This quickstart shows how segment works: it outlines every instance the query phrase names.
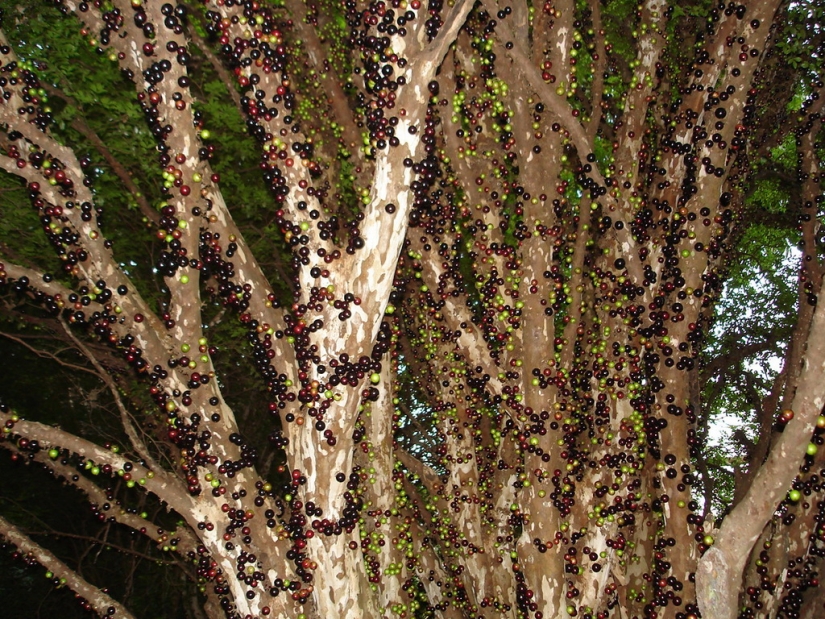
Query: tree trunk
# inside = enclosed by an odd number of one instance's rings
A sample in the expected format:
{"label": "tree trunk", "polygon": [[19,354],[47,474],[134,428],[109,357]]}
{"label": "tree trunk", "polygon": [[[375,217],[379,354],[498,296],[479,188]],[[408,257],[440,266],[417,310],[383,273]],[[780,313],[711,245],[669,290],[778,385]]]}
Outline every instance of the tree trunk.
{"label": "tree trunk", "polygon": [[[758,94],[794,36],[783,29],[777,1],[689,8],[654,0],[631,6],[616,2],[420,2],[272,3],[220,0],[197,7],[136,0],[88,3],[66,0],[58,5],[83,23],[83,33],[132,80],[158,154],[162,179],[151,267],[162,293],[132,282],[93,211],[106,192],[89,188],[83,166],[43,102],[36,61],[21,59],[3,42],[0,168],[22,180],[64,269],[58,277],[2,257],[0,281],[10,309],[41,326],[59,319],[71,349],[81,351],[113,395],[129,444],[126,454],[2,408],[2,448],[65,479],[97,504],[110,504],[109,476],[151,494],[180,520],[179,531],[167,532],[124,509],[111,520],[174,551],[206,591],[208,617],[524,619],[713,618],[760,617],[789,612],[813,618],[822,606],[815,559],[822,541],[821,463],[825,306],[811,305],[787,351],[784,426],[751,464],[751,486],[715,531],[705,520],[693,490],[699,479],[700,360],[738,232],[743,230],[752,160],[774,130]],[[245,115],[272,201],[264,209],[268,228],[280,229],[291,264],[291,298],[277,294],[223,195],[204,111],[191,105],[202,88],[187,28]],[[815,302],[822,276],[817,247],[821,182],[819,81],[793,123],[806,203],[800,219],[805,249],[799,299]],[[245,393],[222,376],[205,308],[212,304],[237,317],[229,372],[251,362],[260,377],[260,398],[242,406],[258,423],[272,426],[271,447],[284,464],[265,476],[246,426],[229,405]],[[0,533],[23,554],[56,571],[100,613],[129,614],[3,518]],[[115,350],[136,372],[135,387],[113,382],[90,339]],[[137,185],[110,149],[102,156],[134,195]],[[105,147],[88,121],[74,124],[99,151]],[[798,90],[803,70],[788,70],[788,91]],[[153,408],[145,423],[129,418],[148,401]],[[22,33],[13,45],[37,57]],[[775,94],[785,115],[792,93]],[[770,399],[760,427],[769,428]]]}

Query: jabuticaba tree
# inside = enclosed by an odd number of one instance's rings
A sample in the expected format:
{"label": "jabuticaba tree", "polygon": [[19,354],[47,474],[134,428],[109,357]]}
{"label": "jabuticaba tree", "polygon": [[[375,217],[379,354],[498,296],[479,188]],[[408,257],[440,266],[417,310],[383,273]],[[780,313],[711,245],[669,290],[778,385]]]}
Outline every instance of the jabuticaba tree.
{"label": "jabuticaba tree", "polygon": [[[172,548],[200,585],[206,614],[216,617],[674,618],[819,617],[825,610],[818,578],[825,537],[823,485],[825,306],[815,303],[821,283],[823,24],[821,2],[684,3],[609,1],[554,2],[213,0],[174,4],[154,0],[49,2],[50,19],[64,20],[130,81],[156,156],[155,180],[129,175],[146,157],[109,150],[88,124],[71,133],[53,117],[71,96],[44,77],[49,45],[7,35],[0,48],[0,167],[22,183],[55,257],[27,257],[16,238],[4,239],[0,270],[5,311],[64,339],[111,392],[125,444],[118,449],[45,422],[4,393],[2,447],[16,459],[44,468],[99,506],[113,501],[111,478],[122,493],[148,493],[179,520],[172,532],[125,509],[107,511],[110,521]],[[738,497],[721,519],[705,513],[696,487],[708,474],[696,425],[702,411],[700,358],[736,241],[753,221],[746,203],[758,159],[792,135],[799,197],[791,210],[800,237],[799,314],[776,385],[763,401],[763,430]],[[216,170],[221,132],[198,107],[215,90],[203,88],[202,72],[222,78],[257,150],[269,204],[236,206]],[[18,557],[37,562],[101,616],[129,616],[129,611],[4,515],[0,533]],[[209,330],[218,322],[239,324],[244,341],[226,349],[254,363],[260,405],[242,418],[228,403],[237,384],[222,373]],[[288,267],[271,255],[254,255],[241,209],[260,209],[280,232]],[[145,263],[122,260],[109,237],[139,213]],[[81,148],[91,148],[122,184],[124,206],[107,198],[105,222],[91,158]],[[253,445],[265,426],[284,465],[264,468]],[[8,11],[6,31],[26,32],[27,8]],[[134,417],[131,409],[147,405],[152,414]]]}

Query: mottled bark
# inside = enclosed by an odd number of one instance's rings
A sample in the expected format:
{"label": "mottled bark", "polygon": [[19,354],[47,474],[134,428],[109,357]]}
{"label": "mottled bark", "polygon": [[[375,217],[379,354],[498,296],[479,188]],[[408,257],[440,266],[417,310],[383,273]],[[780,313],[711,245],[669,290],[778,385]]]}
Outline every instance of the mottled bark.
{"label": "mottled bark", "polygon": [[[231,215],[209,161],[207,129],[193,113],[183,13],[170,4],[116,0],[111,4],[64,3],[133,78],[139,101],[157,139],[167,199],[157,220],[164,256],[157,268],[169,293],[155,313],[120,269],[97,224],[69,202],[95,203],[74,153],[40,128],[20,81],[4,81],[2,169],[25,180],[44,226],[64,258],[71,285],[3,260],[0,280],[78,327],[66,335],[104,373],[80,327],[121,351],[147,383],[177,462],[166,471],[154,463],[135,432],[129,433],[142,464],[57,429],[3,411],[5,447],[23,453],[31,441],[133,478],[186,520],[180,551],[199,555],[199,576],[209,583],[209,616],[408,617],[427,611],[448,619],[479,617],[696,617],[696,596],[707,617],[733,619],[755,542],[773,538],[774,513],[794,477],[823,401],[818,389],[825,361],[825,309],[803,309],[784,384],[795,415],[758,469],[749,492],[714,534],[694,501],[700,343],[722,286],[721,270],[738,222],[758,83],[777,2],[712,9],[693,59],[677,58],[670,7],[660,0],[643,1],[629,16],[622,38],[632,50],[620,57],[605,46],[601,3],[454,2],[348,3],[337,14],[349,29],[354,84],[344,91],[311,24],[316,5],[209,1],[202,17],[219,53],[198,41],[235,98],[260,146],[260,166],[273,192],[272,212],[292,254],[294,303],[283,308]],[[276,422],[272,442],[285,450],[287,485],[277,490],[265,479],[219,382],[201,308],[207,288],[244,328]],[[337,180],[314,150],[313,122],[295,122],[295,102],[314,102],[289,72],[296,37],[307,54],[347,148],[360,146],[358,180],[370,179],[354,205],[336,201]],[[787,531],[787,561],[800,557],[815,525],[799,517],[799,530]],[[399,445],[402,388],[410,390],[418,418],[404,428],[412,453]],[[817,160],[804,162],[810,199],[820,196]],[[815,256],[815,216],[802,228],[807,252]],[[106,377],[127,431],[132,423],[114,382]],[[82,478],[73,483],[98,502],[98,486]],[[815,294],[822,274],[814,263],[805,272]],[[65,478],[66,472],[40,453],[31,457]],[[800,147],[814,152],[812,127]],[[614,82],[629,79],[620,97]],[[764,404],[763,430],[773,412]],[[770,608],[785,602],[774,591]]]}

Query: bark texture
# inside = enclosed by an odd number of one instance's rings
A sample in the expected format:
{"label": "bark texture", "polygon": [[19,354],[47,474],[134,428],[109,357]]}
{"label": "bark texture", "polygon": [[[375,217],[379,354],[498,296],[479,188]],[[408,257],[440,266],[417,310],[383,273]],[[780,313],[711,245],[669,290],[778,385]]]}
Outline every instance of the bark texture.
{"label": "bark texture", "polygon": [[[62,1],[55,4],[130,80],[157,147],[163,199],[156,213],[144,213],[158,244],[151,266],[161,291],[156,297],[132,281],[105,236],[81,159],[58,135],[43,95],[71,96],[39,85],[36,65],[14,54],[26,41],[0,41],[0,168],[21,179],[63,269],[59,277],[3,253],[0,280],[10,311],[35,316],[85,357],[111,394],[130,445],[122,452],[34,420],[37,414],[2,406],[2,448],[73,485],[104,511],[111,493],[99,478],[121,480],[130,491],[148,493],[180,519],[178,529],[151,528],[127,511],[111,518],[174,552],[204,593],[207,617],[520,619],[604,618],[712,619],[816,615],[823,510],[821,478],[825,360],[825,304],[816,302],[822,279],[818,245],[822,202],[821,77],[781,69],[791,8],[775,0],[685,9],[676,3],[481,1],[270,2],[221,0],[175,5],[154,0]],[[800,318],[781,378],[760,407],[762,435],[734,508],[714,530],[693,489],[707,474],[698,433],[700,384],[737,355],[700,367],[704,341],[737,238],[751,223],[743,217],[753,157],[793,131],[802,186]],[[260,151],[259,166],[272,194],[267,212],[291,259],[288,302],[243,234],[211,162],[210,129],[194,107],[195,47],[226,85]],[[205,306],[216,303],[243,330],[267,410],[241,412],[218,368]],[[103,615],[130,616],[2,518],[0,536],[56,574]],[[74,126],[102,155],[131,195],[140,188],[89,124],[78,118]],[[268,424],[276,472],[261,463],[246,430]],[[110,374],[100,349],[113,350],[135,371],[135,387]],[[133,421],[130,405],[149,399],[158,425]],[[794,89],[806,79],[802,109],[787,113]],[[780,434],[771,423],[784,399]],[[784,114],[779,130],[766,108]]]}

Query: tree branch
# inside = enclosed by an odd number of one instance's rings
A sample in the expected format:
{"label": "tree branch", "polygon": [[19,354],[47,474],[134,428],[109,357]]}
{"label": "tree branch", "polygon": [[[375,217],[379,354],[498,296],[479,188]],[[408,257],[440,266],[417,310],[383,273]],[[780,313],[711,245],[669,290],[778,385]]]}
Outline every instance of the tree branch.
{"label": "tree branch", "polygon": [[6,332],[0,332],[0,336],[4,337],[11,340],[24,347],[42,359],[48,359],[57,363],[63,367],[73,371],[84,372],[92,375],[98,378],[98,373],[86,367],[70,363],[62,360],[57,353],[53,353],[30,345],[22,339]]}
{"label": "tree branch", "polygon": [[589,5],[591,12],[591,18],[592,28],[595,34],[595,48],[593,52],[593,65],[592,70],[593,74],[590,99],[592,106],[590,119],[587,123],[585,132],[591,144],[595,140],[602,118],[601,107],[602,97],[604,93],[604,75],[607,57],[605,46],[605,35],[602,29],[601,12],[601,0],[590,0]]}
{"label": "tree branch", "polygon": [[327,93],[327,98],[335,119],[342,131],[341,137],[347,149],[354,155],[361,143],[361,133],[356,124],[354,115],[348,104],[348,99],[337,77],[331,67],[325,67],[325,49],[318,36],[315,28],[307,24],[301,10],[304,3],[300,0],[285,0],[285,6],[293,18],[293,26],[302,40],[304,49],[321,82],[323,91]]}
{"label": "tree branch", "polygon": [[75,335],[61,317],[60,323],[67,335],[94,367],[98,377],[108,388],[120,413],[121,423],[135,452],[140,456],[149,467],[160,470],[160,466],[150,455],[144,442],[136,433],[132,416],[127,410],[123,402],[118,389],[111,376],[101,365],[92,353]]}
{"label": "tree branch", "polygon": [[241,96],[236,87],[236,82],[220,60],[212,50],[208,42],[203,39],[194,27],[190,26],[186,31],[190,39],[206,58],[210,65],[216,72],[226,88],[242,118],[246,116],[246,112],[243,108],[241,100]]}
{"label": "tree branch", "polygon": [[[34,289],[39,290],[54,298],[57,305],[62,309],[70,304],[69,297],[75,292],[54,279],[38,271],[5,261],[0,264],[0,279],[22,282]],[[82,306],[93,311],[103,311],[104,307],[95,301],[91,301],[88,305]]]}
{"label": "tree branch", "polygon": [[[113,154],[96,132],[91,128],[83,117],[75,114],[71,121],[71,127],[77,131],[86,138],[106,161],[130,194],[135,200],[142,214],[149,221],[156,226],[160,219],[159,213],[150,205],[144,193],[140,191],[129,172]],[[79,110],[81,108],[72,97],[58,88],[44,82],[44,87],[49,94],[64,100]]]}
{"label": "tree branch", "polygon": [[[557,94],[542,78],[541,74],[531,61],[517,44],[509,48],[505,45],[506,41],[499,41],[499,50],[505,53],[511,60],[517,71],[521,72],[532,88],[545,104],[550,114],[562,123],[582,159],[593,151],[592,145],[579,121],[573,114],[573,110],[566,100]],[[490,15],[496,15],[498,8],[494,0],[482,0],[482,4]],[[594,168],[590,174],[599,186],[604,186],[605,182],[599,171]],[[508,37],[511,42],[519,39],[514,32],[508,31]]]}
{"label": "tree branch", "polygon": [[100,589],[92,585],[61,561],[51,552],[41,547],[0,515],[0,534],[10,543],[17,547],[20,552],[41,565],[61,580],[65,579],[66,586],[90,603],[95,610],[100,616],[109,617],[129,618],[134,617],[120,603],[110,597]]}
{"label": "tree branch", "polygon": [[41,447],[46,448],[66,449],[70,452],[81,456],[98,465],[109,465],[113,471],[124,470],[143,487],[163,501],[172,509],[183,515],[191,514],[192,500],[182,487],[179,481],[163,470],[151,470],[137,463],[132,462],[115,451],[103,448],[80,437],[73,435],[58,428],[20,419],[16,414],[0,412],[0,421],[4,422],[3,436],[5,440],[15,436],[23,437],[29,440],[37,440]]}
{"label": "tree branch", "polygon": [[[36,186],[43,203],[38,208],[49,223],[59,222],[77,235],[73,245],[84,250],[86,257],[65,263],[65,270],[75,277],[87,280],[90,289],[97,287],[97,282],[103,281],[108,288],[125,290],[111,306],[111,310],[130,316],[141,315],[140,324],[130,325],[131,331],[143,348],[157,358],[162,358],[165,347],[159,334],[164,332],[154,314],[122,271],[97,224],[96,218],[83,216],[84,210],[80,205],[86,202],[90,207],[94,202],[94,196],[84,182],[84,174],[77,158],[71,149],[58,143],[54,138],[35,124],[37,109],[25,103],[27,83],[37,84],[36,76],[30,73],[25,80],[8,80],[4,86],[4,103],[0,107],[0,116],[6,125],[6,133],[11,143],[10,153],[15,152],[14,156],[0,156],[0,167],[28,182],[32,192]],[[9,45],[3,45],[3,69],[16,66],[17,58]],[[124,336],[128,328],[119,320],[110,327]],[[48,160],[51,166],[40,165],[28,160],[35,153],[40,155],[42,163]],[[109,315],[109,308],[101,307],[101,316]],[[51,214],[45,215],[45,208],[50,204],[53,208]],[[0,31],[0,42],[5,42],[5,36]],[[32,278],[32,282],[41,282],[39,278]],[[77,307],[82,312],[86,307]]]}
{"label": "tree branch", "polygon": [[587,251],[587,243],[590,238],[590,225],[584,221],[590,212],[590,201],[584,198],[578,212],[580,212],[571,268],[571,278],[569,286],[573,301],[569,310],[570,321],[565,325],[564,331],[565,343],[562,351],[561,368],[567,368],[572,367],[577,330],[581,324],[583,297],[579,291],[584,274],[585,255]]}
{"label": "tree branch", "polygon": [[24,530],[25,535],[49,537],[75,539],[87,542],[91,545],[100,545],[109,547],[122,553],[128,555],[141,558],[162,565],[174,565],[174,561],[167,561],[130,548],[126,548],[108,540],[102,540],[93,536],[76,534],[52,530]]}
{"label": "tree branch", "polygon": [[738,345],[734,344],[729,352],[717,356],[702,368],[702,375],[700,380],[704,383],[712,377],[716,372],[724,370],[750,357],[759,353],[775,349],[776,345],[783,337],[774,331],[763,341],[742,345]]}
{"label": "tree branch", "polygon": [[[124,510],[113,509],[106,514],[119,523],[148,537],[160,548],[170,546],[184,558],[188,560],[187,554],[192,553],[196,555],[199,541],[189,528],[180,528],[173,531],[165,531],[159,528],[152,522],[137,515]],[[113,502],[103,489],[86,476],[78,475],[76,469],[64,464],[58,459],[53,459],[49,456],[48,451],[41,450],[34,454],[33,459],[47,469],[57,478],[62,478],[66,484],[74,487],[84,493],[91,504],[100,508],[107,503]],[[17,453],[21,453],[19,449],[11,445],[8,441],[3,441],[2,446]],[[180,540],[177,544],[171,545],[169,541],[176,538]],[[147,557],[154,561],[157,557]]]}
{"label": "tree branch", "polygon": [[440,485],[440,479],[435,471],[420,460],[416,458],[403,449],[397,449],[393,451],[400,463],[412,474],[418,477],[433,498],[437,496],[436,488]]}
{"label": "tree branch", "polygon": [[739,587],[744,569],[754,543],[798,472],[798,468],[825,402],[822,385],[822,373],[825,368],[825,303],[820,303],[816,308],[806,343],[804,361],[792,407],[795,415],[782,434],[774,443],[766,461],[760,468],[743,500],[724,520],[715,543],[700,560],[696,576],[699,605],[703,613],[718,619],[732,619],[736,616]]}

